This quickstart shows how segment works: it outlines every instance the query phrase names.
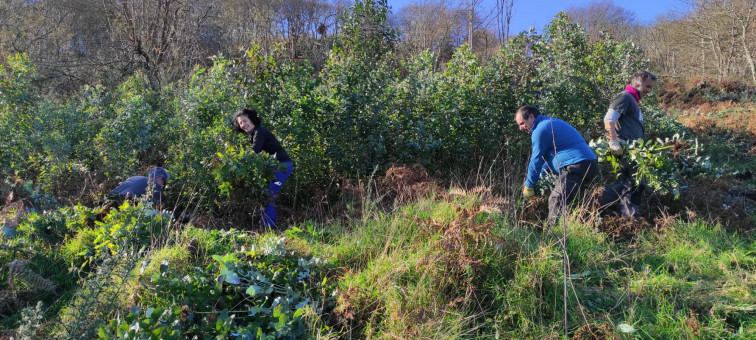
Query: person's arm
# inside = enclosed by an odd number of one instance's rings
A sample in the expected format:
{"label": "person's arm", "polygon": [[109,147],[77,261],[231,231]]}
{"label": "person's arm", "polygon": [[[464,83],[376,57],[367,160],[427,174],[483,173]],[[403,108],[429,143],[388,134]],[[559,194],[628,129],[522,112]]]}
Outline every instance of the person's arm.
{"label": "person's arm", "polygon": [[[532,135],[532,151],[525,183],[525,187],[533,189],[538,181],[541,173],[545,164],[545,157],[549,151],[549,147],[551,144],[550,129],[536,129]],[[547,124],[547,122],[543,122],[540,124]]]}
{"label": "person's arm", "polygon": [[622,114],[624,113],[628,105],[627,100],[627,96],[617,96],[612,102],[604,117],[604,126],[607,133],[607,140],[608,138],[611,153],[618,156],[623,153],[622,147],[617,130],[617,122]]}
{"label": "person's arm", "polygon": [[618,141],[619,139],[617,132],[616,123],[617,125],[616,120],[612,121],[605,121],[604,124],[605,129],[607,132],[607,136],[608,140],[613,141]]}
{"label": "person's arm", "polygon": [[259,153],[262,152],[267,136],[264,129],[258,127],[253,133],[252,138],[252,148],[255,153]]}

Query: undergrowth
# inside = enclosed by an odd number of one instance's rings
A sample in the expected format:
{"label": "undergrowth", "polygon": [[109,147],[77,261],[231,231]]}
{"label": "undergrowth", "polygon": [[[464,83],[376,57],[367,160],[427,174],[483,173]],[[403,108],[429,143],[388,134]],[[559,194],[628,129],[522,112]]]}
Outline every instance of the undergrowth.
{"label": "undergrowth", "polygon": [[[589,215],[579,208],[567,221],[567,253],[570,264],[566,278],[562,272],[561,228],[539,228],[519,220],[526,207],[497,195],[485,186],[429,190],[424,196],[402,201],[379,202],[393,197],[377,193],[364,197],[359,215],[331,222],[306,221],[282,230],[261,233],[236,230],[208,230],[178,223],[146,204],[123,204],[98,220],[92,220],[95,210],[81,206],[33,214],[19,226],[16,238],[2,240],[2,292],[3,334],[69,338],[79,334],[89,338],[145,337],[162,339],[191,337],[258,338],[558,338],[563,336],[563,302],[566,297],[569,336],[582,339],[593,338],[751,338],[756,336],[756,243],[752,236],[697,217],[666,216],[620,239],[602,229],[605,217]],[[561,285],[567,279],[568,293],[565,298]]]}

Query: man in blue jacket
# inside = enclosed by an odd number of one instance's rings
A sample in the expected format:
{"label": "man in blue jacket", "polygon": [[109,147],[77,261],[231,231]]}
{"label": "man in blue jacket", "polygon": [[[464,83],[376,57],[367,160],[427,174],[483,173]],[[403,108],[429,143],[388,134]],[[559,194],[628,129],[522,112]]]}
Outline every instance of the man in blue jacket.
{"label": "man in blue jacket", "polygon": [[[148,189],[152,189],[152,201],[156,209],[161,209],[164,198],[164,189],[166,182],[170,179],[170,175],[161,167],[157,167],[148,171],[147,176],[134,176],[130,177],[124,181],[110,193],[109,198],[115,201],[121,202],[126,199],[138,199],[147,193]],[[153,183],[152,187],[149,183]]]}
{"label": "man in blue jacket", "polygon": [[520,130],[531,134],[532,151],[522,196],[527,199],[535,195],[534,188],[543,171],[554,171],[559,175],[554,188],[549,197],[549,209],[548,222],[550,226],[556,222],[562,211],[574,198],[577,194],[578,190],[598,176],[598,170],[597,157],[577,130],[566,122],[558,119],[542,115],[534,106],[521,106],[515,114],[515,120]]}

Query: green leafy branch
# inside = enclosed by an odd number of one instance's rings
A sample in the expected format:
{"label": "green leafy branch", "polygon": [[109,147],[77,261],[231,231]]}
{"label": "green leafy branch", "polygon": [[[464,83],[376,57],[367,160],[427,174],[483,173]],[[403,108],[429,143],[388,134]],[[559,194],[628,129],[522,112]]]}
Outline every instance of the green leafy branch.
{"label": "green leafy branch", "polygon": [[685,139],[683,135],[676,134],[671,138],[648,140],[639,139],[629,144],[623,142],[624,152],[622,156],[618,157],[611,154],[608,141],[602,138],[592,140],[589,144],[598,156],[600,162],[607,162],[612,165],[613,173],[619,175],[624,163],[631,162],[637,170],[634,175],[634,179],[637,183],[644,179],[652,190],[665,194],[672,193],[676,200],[680,195],[680,190],[685,188],[684,182],[688,177],[712,174],[712,166],[708,156],[701,156],[703,149],[697,139]]}
{"label": "green leafy branch", "polygon": [[224,151],[215,153],[217,157],[213,161],[212,173],[221,196],[227,198],[241,198],[245,197],[260,198],[264,196],[266,186],[274,177],[276,161],[256,154],[250,149],[239,146],[235,147],[227,143]]}

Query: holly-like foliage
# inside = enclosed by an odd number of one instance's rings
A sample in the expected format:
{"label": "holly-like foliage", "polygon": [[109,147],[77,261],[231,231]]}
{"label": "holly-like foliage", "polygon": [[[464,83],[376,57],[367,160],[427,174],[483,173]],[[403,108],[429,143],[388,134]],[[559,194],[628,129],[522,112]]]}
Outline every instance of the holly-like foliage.
{"label": "holly-like foliage", "polygon": [[624,145],[625,149],[622,158],[612,155],[609,151],[608,142],[602,138],[590,141],[590,145],[598,155],[600,161],[605,161],[612,165],[613,172],[619,176],[624,162],[631,162],[635,169],[634,180],[638,183],[644,179],[651,189],[662,194],[672,194],[675,198],[679,198],[681,190],[685,188],[688,179],[694,176],[709,175],[716,175],[712,170],[712,166],[708,156],[703,156],[703,147],[699,144],[697,139],[686,139],[682,136],[677,134],[670,138],[651,140],[640,139]]}
{"label": "holly-like foliage", "polygon": [[145,306],[134,308],[123,318],[113,319],[99,330],[99,338],[123,338],[168,339],[189,338],[193,336],[200,338],[293,339],[301,338],[307,335],[305,313],[320,313],[325,304],[333,303],[326,285],[327,281],[319,279],[316,266],[321,260],[299,258],[287,252],[283,238],[269,237],[247,250],[243,249],[233,253],[212,256],[213,261],[203,269],[197,268],[189,275],[178,274],[168,262],[161,263],[160,270],[150,277],[147,286],[153,289],[156,298],[176,303],[169,306]]}
{"label": "holly-like foliage", "polygon": [[520,105],[536,105],[546,114],[561,118],[582,131],[600,130],[601,116],[613,94],[622,88],[628,74],[644,66],[638,50],[629,43],[618,43],[607,38],[593,42],[563,15],[558,15],[543,34],[528,33],[519,35],[486,60],[479,59],[467,45],[460,46],[446,65],[437,65],[431,51],[403,61],[394,51],[399,35],[389,26],[387,2],[357,0],[342,17],[342,27],[323,69],[318,72],[306,62],[297,63],[280,58],[276,50],[267,55],[254,45],[238,57],[213,56],[213,66],[196,68],[184,83],[171,84],[158,91],[151,88],[143,75],[136,75],[118,88],[86,87],[68,101],[40,103],[30,86],[34,68],[21,58],[11,59],[3,70],[2,116],[14,115],[15,119],[0,121],[3,172],[36,181],[43,191],[68,197],[76,191],[74,185],[61,185],[69,178],[88,182],[89,198],[105,194],[127,176],[143,174],[150,166],[162,164],[172,175],[165,192],[171,204],[224,216],[233,205],[262,204],[268,173],[263,169],[268,155],[252,155],[244,136],[231,130],[231,118],[238,109],[253,107],[259,111],[264,124],[280,141],[295,162],[295,170],[281,193],[284,202],[294,189],[304,199],[333,185],[335,178],[365,176],[390,165],[420,163],[432,173],[453,177],[468,173],[484,163],[521,157],[529,143],[513,122],[513,114]]}

